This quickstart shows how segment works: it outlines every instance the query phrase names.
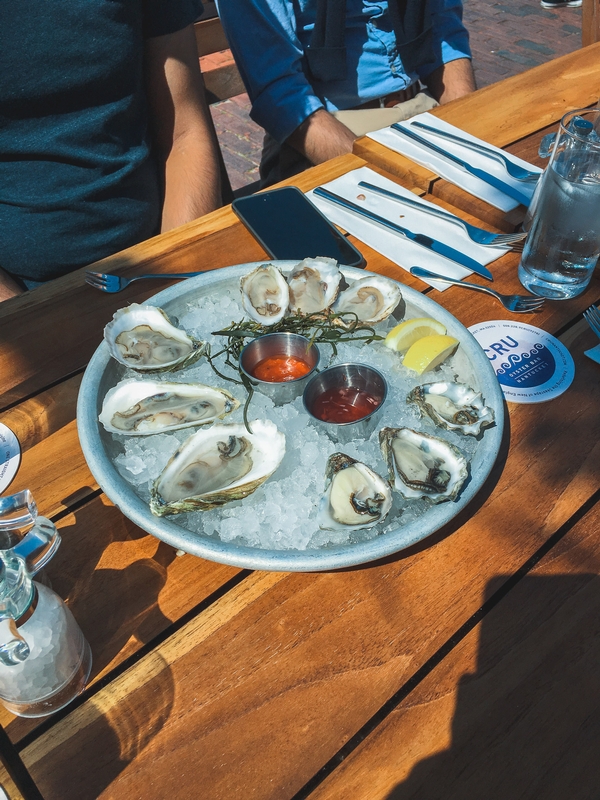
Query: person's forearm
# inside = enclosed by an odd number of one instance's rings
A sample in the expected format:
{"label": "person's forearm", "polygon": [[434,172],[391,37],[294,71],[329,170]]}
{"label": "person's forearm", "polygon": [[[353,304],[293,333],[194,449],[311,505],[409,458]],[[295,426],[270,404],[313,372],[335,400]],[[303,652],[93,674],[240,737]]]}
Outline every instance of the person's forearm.
{"label": "person's forearm", "polygon": [[13,280],[9,274],[0,268],[0,302],[1,302],[15,296],[23,293],[23,289]]}
{"label": "person's forearm", "polygon": [[147,89],[155,151],[158,159],[164,186],[161,231],[166,231],[195,219],[221,206],[220,173],[216,135],[204,94],[193,27],[191,25],[170,35],[147,39],[145,44],[146,58],[145,62]]}
{"label": "person's forearm", "polygon": [[206,214],[222,206],[220,184],[220,175],[217,157],[216,144],[211,146],[211,135],[198,136],[193,133],[179,137],[174,144],[165,164],[165,193],[162,212],[161,232],[165,232]]}
{"label": "person's forearm", "polygon": [[290,145],[303,154],[314,164],[319,164],[337,156],[351,153],[355,136],[353,132],[324,109],[319,109],[308,117],[292,134],[286,141]]}
{"label": "person's forearm", "polygon": [[424,81],[434,98],[441,104],[446,103],[459,98],[476,90],[476,85],[471,60],[467,58],[460,58],[443,65],[431,73]]}

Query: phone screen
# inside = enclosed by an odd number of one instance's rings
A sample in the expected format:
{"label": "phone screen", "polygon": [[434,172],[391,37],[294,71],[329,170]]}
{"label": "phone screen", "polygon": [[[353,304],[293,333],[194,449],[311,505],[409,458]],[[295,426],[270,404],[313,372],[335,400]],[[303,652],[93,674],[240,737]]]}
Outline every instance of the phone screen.
{"label": "phone screen", "polygon": [[300,260],[311,257],[330,257],[345,266],[364,267],[366,262],[361,254],[296,187],[284,187],[233,200],[232,209],[271,257],[278,260]]}

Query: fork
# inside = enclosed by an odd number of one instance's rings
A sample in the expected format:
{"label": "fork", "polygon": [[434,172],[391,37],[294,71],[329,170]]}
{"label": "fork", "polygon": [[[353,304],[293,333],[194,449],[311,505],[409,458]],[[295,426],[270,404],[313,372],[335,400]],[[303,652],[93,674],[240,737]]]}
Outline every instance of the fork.
{"label": "fork", "polygon": [[517,180],[528,182],[537,182],[542,172],[528,170],[517,164],[500,152],[477,142],[463,138],[452,133],[430,126],[418,121],[413,121],[411,125],[427,131],[441,138],[458,143],[467,148],[490,156],[503,163],[508,174]]}
{"label": "fork", "polygon": [[593,305],[583,312],[584,317],[589,326],[596,335],[600,338],[600,310],[594,305]]}
{"label": "fork", "polygon": [[410,273],[420,278],[433,279],[446,283],[460,286],[460,287],[489,294],[495,298],[509,311],[515,313],[530,313],[541,309],[545,301],[544,298],[539,298],[532,295],[504,295],[488,288],[477,284],[465,283],[460,280],[440,275],[417,266],[410,268]]}
{"label": "fork", "polygon": [[158,273],[141,275],[128,278],[113,274],[87,271],[85,280],[87,284],[102,291],[109,293],[114,293],[119,292],[126,288],[132,282],[143,279],[160,279],[165,280],[180,279],[184,279],[203,274],[202,272],[193,272],[177,274],[164,274]]}
{"label": "fork", "polygon": [[364,181],[359,181],[358,186],[390,198],[408,206],[415,208],[436,217],[447,220],[459,225],[464,229],[471,240],[483,246],[505,246],[517,251],[521,251],[523,241],[528,234],[524,232],[505,234],[496,234],[470,224],[460,218],[433,205],[420,202]]}

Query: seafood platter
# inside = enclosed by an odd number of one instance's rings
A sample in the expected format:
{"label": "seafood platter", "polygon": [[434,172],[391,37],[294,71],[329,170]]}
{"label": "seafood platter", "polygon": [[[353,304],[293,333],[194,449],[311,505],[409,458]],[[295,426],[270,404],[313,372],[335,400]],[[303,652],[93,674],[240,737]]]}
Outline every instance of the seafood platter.
{"label": "seafood platter", "polygon": [[[481,489],[499,453],[505,414],[502,394],[491,365],[475,339],[449,312],[421,293],[388,278],[323,259],[254,262],[208,272],[165,289],[144,304],[131,304],[116,312],[85,372],[78,400],[77,418],[80,441],[91,472],[109,499],[139,527],[180,550],[215,561],[247,568],[288,571],[319,571],[362,564],[393,554],[430,536],[453,519]],[[315,353],[306,364],[294,356],[262,358],[263,344],[288,338],[302,340]],[[325,379],[329,376],[363,376],[369,372],[380,383],[352,385],[356,406],[347,401],[350,383],[340,388]],[[332,417],[313,410],[306,399],[315,396],[315,386],[327,387],[316,398]],[[268,389],[289,382],[296,391],[282,396]],[[258,354],[244,366],[244,357],[252,348]],[[379,386],[372,397],[360,385]]]}

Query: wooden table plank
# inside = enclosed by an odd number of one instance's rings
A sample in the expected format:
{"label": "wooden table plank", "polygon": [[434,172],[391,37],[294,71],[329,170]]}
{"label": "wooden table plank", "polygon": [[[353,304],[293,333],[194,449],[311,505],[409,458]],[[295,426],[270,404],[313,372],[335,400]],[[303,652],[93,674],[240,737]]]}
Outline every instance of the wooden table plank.
{"label": "wooden table plank", "polygon": [[[420,546],[375,566],[324,575],[288,575],[247,604],[242,603],[212,634],[188,650],[185,628],[139,664],[140,671],[155,676],[146,686],[128,672],[28,748],[22,755],[48,800],[80,795],[91,773],[98,796],[119,798],[163,796],[186,797],[202,784],[211,798],[229,798],[244,794],[279,800],[290,797],[382,706],[480,606],[482,593],[493,576],[513,574],[600,486],[597,465],[600,452],[597,407],[600,396],[595,365],[578,354],[575,382],[568,393],[550,403],[511,407],[511,441],[507,461],[500,460],[482,494],[455,522]],[[147,707],[157,723],[139,747],[132,747],[129,717],[138,707]],[[127,756],[110,767],[103,754],[114,756],[115,740],[125,736]],[[131,704],[115,705],[114,697],[131,697]],[[111,708],[101,718],[93,714],[105,703]],[[506,508],[520,508],[520,514],[507,519]],[[189,623],[197,631],[205,614]],[[561,498],[554,506],[546,501],[547,496]],[[65,796],[67,774],[71,793]]]}
{"label": "wooden table plank", "polygon": [[[597,797],[600,777],[597,743],[600,732],[600,692],[597,677],[600,655],[600,504],[596,504],[513,590],[509,592],[455,648],[309,798],[319,800],[356,797],[379,800],[484,797],[488,800],[504,800],[508,797],[580,800]],[[488,602],[507,576],[499,574],[486,585],[480,603]]]}

